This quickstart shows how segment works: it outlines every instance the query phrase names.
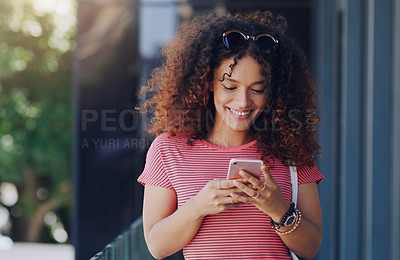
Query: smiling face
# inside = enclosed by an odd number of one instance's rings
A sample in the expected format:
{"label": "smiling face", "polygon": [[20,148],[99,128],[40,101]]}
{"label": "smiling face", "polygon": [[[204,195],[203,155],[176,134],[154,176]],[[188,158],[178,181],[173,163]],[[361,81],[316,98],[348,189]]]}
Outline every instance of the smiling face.
{"label": "smiling face", "polygon": [[230,135],[233,134],[247,135],[251,126],[262,111],[264,104],[264,97],[265,93],[264,84],[264,78],[260,71],[260,64],[253,58],[248,55],[238,60],[237,64],[234,68],[231,77],[225,75],[225,79],[221,83],[224,73],[229,74],[230,70],[229,65],[234,63],[233,58],[225,60],[214,72],[213,93],[214,91],[214,103],[216,111],[215,120],[215,127],[214,132],[218,132],[220,136],[226,134]]}

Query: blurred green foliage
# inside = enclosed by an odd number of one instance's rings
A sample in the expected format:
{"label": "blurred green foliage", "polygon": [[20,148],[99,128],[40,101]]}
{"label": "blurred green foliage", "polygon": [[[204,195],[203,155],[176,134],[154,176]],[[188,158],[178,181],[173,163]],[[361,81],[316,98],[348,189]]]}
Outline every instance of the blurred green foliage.
{"label": "blurred green foliage", "polygon": [[[72,106],[72,78],[73,56],[75,45],[74,37],[76,22],[76,3],[72,0],[0,0],[0,182],[11,182],[17,184],[22,198],[26,185],[23,180],[29,172],[34,175],[39,186],[44,182],[52,200],[55,199],[60,207],[70,206],[72,200],[71,191]],[[26,208],[25,216],[28,220],[40,205],[40,198],[30,198],[38,202],[34,205],[21,205],[22,209]]]}

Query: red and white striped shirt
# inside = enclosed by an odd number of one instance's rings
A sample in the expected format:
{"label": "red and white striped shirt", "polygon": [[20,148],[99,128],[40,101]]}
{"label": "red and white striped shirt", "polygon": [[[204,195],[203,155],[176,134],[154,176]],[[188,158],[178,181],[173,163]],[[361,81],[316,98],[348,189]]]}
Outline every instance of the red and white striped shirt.
{"label": "red and white striped shirt", "polygon": [[[163,133],[155,139],[148,151],[144,170],[138,179],[139,183],[154,185],[170,189],[176,192],[179,207],[199,192],[207,182],[216,178],[226,179],[230,158],[260,159],[260,155],[257,151],[256,141],[234,147],[220,147],[203,140],[194,140],[192,147],[186,144],[186,137],[182,135],[168,138],[168,133]],[[244,204],[220,213],[206,216],[194,238],[182,249],[186,259],[291,259],[288,249],[277,234],[273,230],[270,225],[270,217],[251,204]],[[291,202],[291,181],[289,168],[283,165],[279,160],[276,160],[271,173],[275,181],[279,184],[284,197],[287,201]],[[298,169],[298,182],[301,184],[315,181],[319,183],[323,178],[316,166]]]}

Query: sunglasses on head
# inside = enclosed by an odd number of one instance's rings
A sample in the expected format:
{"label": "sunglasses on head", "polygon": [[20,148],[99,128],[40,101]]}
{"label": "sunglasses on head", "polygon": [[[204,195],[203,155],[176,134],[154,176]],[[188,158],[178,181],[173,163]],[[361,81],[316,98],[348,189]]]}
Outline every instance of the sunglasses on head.
{"label": "sunglasses on head", "polygon": [[258,48],[261,51],[265,54],[273,54],[277,52],[278,46],[278,40],[269,34],[262,34],[255,36],[246,35],[241,32],[237,30],[232,30],[225,32],[222,36],[224,45],[229,49],[236,50],[246,46],[247,40],[252,39],[254,43]]}

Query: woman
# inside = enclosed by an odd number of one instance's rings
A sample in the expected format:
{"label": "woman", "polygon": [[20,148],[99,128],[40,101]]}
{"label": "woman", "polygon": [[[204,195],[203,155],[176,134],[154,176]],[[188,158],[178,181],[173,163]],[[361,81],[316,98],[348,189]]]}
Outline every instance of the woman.
{"label": "woman", "polygon": [[[181,27],[173,41],[163,49],[164,63],[154,71],[143,93],[157,91],[144,107],[155,110],[151,131],[158,135],[148,151],[145,168],[138,181],[145,185],[143,216],[145,239],[150,251],[155,258],[161,259],[183,248],[185,259],[290,259],[289,249],[302,258],[314,258],[321,243],[322,221],[317,185],[323,177],[314,164],[313,153],[320,149],[316,141],[315,124],[319,118],[313,114],[315,107],[313,96],[315,87],[301,51],[285,33],[286,20],[269,12],[253,12],[248,14],[220,16],[213,14],[197,18]],[[263,177],[259,179],[242,170],[241,179],[226,180],[230,158],[262,159],[265,165],[261,167]],[[298,204],[292,206],[289,165],[296,165],[299,179]]]}

